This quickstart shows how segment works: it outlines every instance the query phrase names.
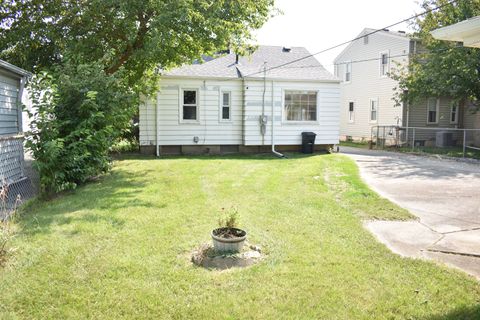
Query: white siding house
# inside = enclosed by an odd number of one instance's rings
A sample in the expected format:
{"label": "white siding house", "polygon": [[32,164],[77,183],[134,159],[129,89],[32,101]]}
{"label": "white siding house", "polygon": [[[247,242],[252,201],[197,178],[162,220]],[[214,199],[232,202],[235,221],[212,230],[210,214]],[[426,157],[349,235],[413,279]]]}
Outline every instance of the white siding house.
{"label": "white siding house", "polygon": [[370,35],[364,38],[359,38],[375,30],[372,29],[364,29],[359,35],[357,40],[350,43],[336,58],[334,62],[336,75],[342,79],[341,88],[341,100],[340,133],[342,139],[349,137],[355,140],[369,140],[372,126],[395,125],[402,125],[402,107],[395,106],[395,102],[392,100],[397,82],[387,75],[398,64],[402,65],[408,63],[408,54],[413,50],[410,38],[404,33],[384,30]]}
{"label": "white siding house", "polygon": [[[313,132],[317,134],[316,141],[317,149],[326,148],[339,142],[339,107],[340,95],[339,80],[325,70],[315,58],[311,57],[292,63],[291,61],[310,55],[306,49],[297,47],[287,48],[272,46],[261,46],[248,57],[239,57],[232,53],[228,53],[203,63],[184,66],[166,73],[162,77],[159,90],[156,97],[148,99],[140,106],[140,144],[143,152],[160,154],[179,153],[205,153],[258,152],[272,150],[299,150],[302,140],[301,132]],[[286,63],[290,63],[282,67],[274,68]]]}

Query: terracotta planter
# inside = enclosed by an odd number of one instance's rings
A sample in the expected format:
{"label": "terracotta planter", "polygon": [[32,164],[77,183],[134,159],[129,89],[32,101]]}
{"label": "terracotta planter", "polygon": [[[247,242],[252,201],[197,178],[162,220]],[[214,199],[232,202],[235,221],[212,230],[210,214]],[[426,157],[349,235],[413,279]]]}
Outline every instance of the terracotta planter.
{"label": "terracotta planter", "polygon": [[240,252],[244,245],[247,235],[246,231],[236,228],[218,228],[213,230],[211,234],[213,242],[214,248],[217,252]]}

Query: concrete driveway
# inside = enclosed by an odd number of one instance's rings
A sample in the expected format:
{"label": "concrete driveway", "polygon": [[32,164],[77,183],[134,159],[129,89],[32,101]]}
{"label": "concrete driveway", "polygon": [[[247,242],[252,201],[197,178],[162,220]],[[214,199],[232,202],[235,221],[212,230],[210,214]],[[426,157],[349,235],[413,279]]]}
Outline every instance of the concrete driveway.
{"label": "concrete driveway", "polygon": [[368,150],[355,148],[341,147],[341,152],[355,160],[360,169],[361,175],[365,182],[379,194],[411,212],[419,219],[412,221],[372,221],[366,223],[366,227],[383,243],[393,251],[404,256],[433,259],[461,269],[480,279],[480,163],[470,163],[390,152]]}

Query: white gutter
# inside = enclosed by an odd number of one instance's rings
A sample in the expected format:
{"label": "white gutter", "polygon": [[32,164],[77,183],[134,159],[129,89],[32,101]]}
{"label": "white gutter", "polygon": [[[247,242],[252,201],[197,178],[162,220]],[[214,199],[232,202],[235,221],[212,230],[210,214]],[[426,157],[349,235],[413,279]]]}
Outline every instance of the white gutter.
{"label": "white gutter", "polygon": [[272,153],[273,153],[279,157],[284,158],[285,158],[285,155],[275,150],[275,134],[274,130],[275,124],[274,103],[274,83],[272,80],[271,85],[271,90],[272,94],[271,101],[271,118],[272,116],[271,123],[271,137]]}
{"label": "white gutter", "polygon": [[156,152],[156,156],[158,157],[160,156],[158,138],[159,134],[158,129],[158,124],[159,116],[158,118],[159,110],[158,112],[159,104],[159,92],[157,92],[157,96],[155,110],[155,138]]}
{"label": "white gutter", "polygon": [[431,31],[432,36],[436,39],[450,41],[463,42],[464,46],[480,48],[480,15],[475,17],[471,18],[449,26],[444,27]]}

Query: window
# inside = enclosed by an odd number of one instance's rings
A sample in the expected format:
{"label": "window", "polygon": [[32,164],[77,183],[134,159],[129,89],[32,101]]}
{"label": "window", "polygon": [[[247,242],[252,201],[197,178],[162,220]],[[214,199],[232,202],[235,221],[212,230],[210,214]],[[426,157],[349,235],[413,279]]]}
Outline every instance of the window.
{"label": "window", "polygon": [[451,106],[450,119],[450,123],[453,124],[457,124],[458,122],[458,107],[457,105],[453,105]]}
{"label": "window", "polygon": [[427,102],[427,123],[438,123],[439,105],[439,99],[433,98],[429,98]]}
{"label": "window", "polygon": [[345,62],[345,76],[344,81],[346,82],[350,82],[351,80],[351,62],[347,62],[346,64]]}
{"label": "window", "polygon": [[389,53],[387,52],[382,52],[380,55],[380,75],[383,77],[387,76],[387,74],[389,71]]}
{"label": "window", "polygon": [[182,119],[188,121],[192,121],[190,120],[197,121],[198,119],[198,90],[186,89],[185,88],[182,92],[183,97],[182,102]]}
{"label": "window", "polygon": [[370,122],[377,122],[378,104],[378,100],[376,99],[370,99]]}
{"label": "window", "polygon": [[287,121],[317,121],[317,91],[285,91],[284,110],[284,119]]}
{"label": "window", "polygon": [[231,93],[229,92],[222,92],[221,97],[221,120],[230,120],[231,118]]}
{"label": "window", "polygon": [[354,115],[354,102],[349,102],[348,111],[348,121],[351,123],[355,122],[354,121],[355,116]]}
{"label": "window", "polygon": [[364,45],[367,45],[369,41],[368,35],[367,35],[363,37],[363,41]]}

